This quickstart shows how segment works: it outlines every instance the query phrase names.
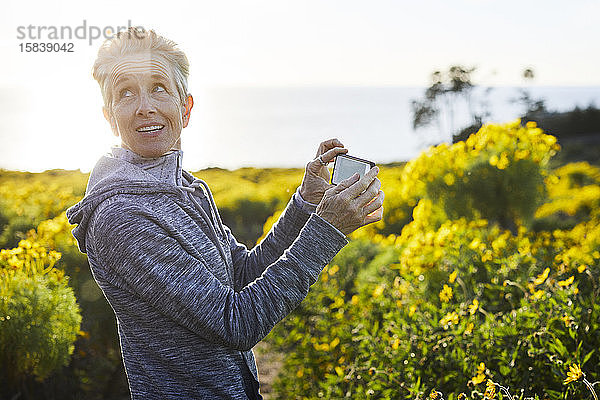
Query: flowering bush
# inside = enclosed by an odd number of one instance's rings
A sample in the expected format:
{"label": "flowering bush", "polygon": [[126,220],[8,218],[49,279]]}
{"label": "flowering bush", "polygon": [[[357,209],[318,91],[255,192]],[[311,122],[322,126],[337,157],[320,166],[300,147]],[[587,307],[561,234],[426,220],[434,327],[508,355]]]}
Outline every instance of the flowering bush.
{"label": "flowering bush", "polygon": [[600,168],[584,162],[578,162],[565,165],[557,169],[546,178],[546,185],[548,189],[549,201],[537,209],[535,214],[536,220],[536,229],[547,229],[551,227],[572,228],[579,221],[592,218],[594,213],[600,212]]}
{"label": "flowering bush", "polygon": [[[585,163],[568,164],[551,171],[548,160],[558,149],[555,139],[530,124],[522,128],[517,122],[504,125],[489,125],[463,143],[434,147],[403,167],[381,167],[380,177],[386,194],[384,220],[354,232],[351,243],[327,266],[303,303],[269,335],[268,342],[287,356],[276,387],[281,398],[422,398],[451,399],[507,397],[505,389],[519,398],[585,398],[590,395],[586,382],[591,385],[600,379],[599,282],[600,237],[599,168]],[[0,336],[15,340],[16,335],[39,326],[36,318],[47,318],[52,297],[62,292],[73,306],[65,282],[67,274],[84,316],[70,365],[46,381],[39,393],[60,398],[100,399],[127,392],[112,311],[93,281],[85,257],[77,249],[62,209],[82,196],[86,175],[66,173],[27,174],[0,172],[0,218],[4,261],[0,271],[9,271],[7,265],[17,262],[21,239],[37,249],[36,271],[47,271],[34,279],[19,266],[19,278],[10,280],[11,293],[26,293],[32,286],[44,300],[18,308],[36,324],[14,326],[11,336],[2,336],[6,320],[15,323],[14,313],[1,310]],[[248,168],[235,171],[211,169],[195,173],[209,183],[224,218],[238,238],[250,244],[271,226],[279,214],[266,218],[284,206],[300,182],[302,171],[266,170]],[[35,362],[31,351],[20,361],[0,359],[0,368],[17,363],[38,377],[46,376],[51,362]],[[53,342],[35,340],[48,354],[56,354]],[[49,249],[61,252],[60,269],[50,266],[59,257]],[[48,290],[63,286],[64,292]],[[0,358],[8,353],[0,347]]]}
{"label": "flowering bush", "polygon": [[53,266],[60,258],[60,253],[45,248],[38,243],[27,240],[21,240],[17,248],[0,250],[0,373],[3,383],[2,391],[16,390],[26,376],[33,375],[41,380],[58,368],[67,364],[73,351],[73,343],[79,330],[81,319],[72,289],[67,286],[67,278],[62,271]]}
{"label": "flowering bush", "polygon": [[[283,399],[294,393],[296,398],[424,398],[430,391],[448,393],[449,400],[462,392],[475,399],[492,398],[508,385],[518,398],[537,395],[554,399],[586,396],[584,385],[565,384],[571,365],[578,364],[592,382],[600,377],[600,306],[596,298],[600,295],[600,221],[597,204],[588,198],[579,208],[592,207],[584,213],[570,213],[556,203],[567,190],[572,198],[587,186],[597,187],[592,167],[581,165],[557,170],[553,176],[548,169],[548,160],[557,149],[555,140],[530,124],[525,128],[516,123],[486,127],[463,143],[433,148],[405,166],[399,184],[403,199],[413,198],[412,220],[396,234],[370,236],[358,231],[353,241],[336,256],[297,311],[271,333],[269,341],[288,355],[276,386]],[[557,230],[557,221],[536,225],[536,219],[551,215],[545,209],[575,216],[569,225]],[[573,168],[586,171],[579,186],[571,184],[558,187],[555,177],[577,181]]]}
{"label": "flowering bush", "polygon": [[24,238],[28,231],[36,227],[41,221],[56,217],[68,207],[76,202],[82,197],[87,179],[87,175],[72,171],[50,171],[43,173],[23,173],[4,171],[0,171],[0,248],[10,248],[17,247],[19,240]]}
{"label": "flowering bush", "polygon": [[429,149],[416,159],[407,164],[400,182],[404,198],[414,197],[414,205],[419,199],[424,198],[431,200],[434,206],[444,212],[435,220],[438,224],[445,219],[453,219],[464,217],[471,219],[484,218],[514,231],[518,225],[528,225],[532,220],[535,211],[545,198],[544,179],[547,173],[548,160],[559,150],[555,137],[545,134],[531,122],[523,128],[518,120],[504,125],[484,125],[478,133],[470,136],[466,141],[449,145],[443,144]]}

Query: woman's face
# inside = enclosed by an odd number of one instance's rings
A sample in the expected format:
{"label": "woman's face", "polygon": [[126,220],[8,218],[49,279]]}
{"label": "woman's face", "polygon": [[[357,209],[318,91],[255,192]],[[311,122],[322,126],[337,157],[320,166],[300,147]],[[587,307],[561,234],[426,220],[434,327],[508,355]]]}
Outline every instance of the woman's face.
{"label": "woman's face", "polygon": [[177,91],[172,68],[162,56],[149,53],[127,55],[119,60],[111,70],[109,88],[112,94],[112,103],[109,110],[104,109],[104,116],[111,124],[114,134],[120,137],[122,147],[129,149],[142,156],[152,158],[158,157],[173,149],[181,149],[180,139],[181,131],[187,125],[191,108],[191,95],[185,100],[189,110],[182,104]]}

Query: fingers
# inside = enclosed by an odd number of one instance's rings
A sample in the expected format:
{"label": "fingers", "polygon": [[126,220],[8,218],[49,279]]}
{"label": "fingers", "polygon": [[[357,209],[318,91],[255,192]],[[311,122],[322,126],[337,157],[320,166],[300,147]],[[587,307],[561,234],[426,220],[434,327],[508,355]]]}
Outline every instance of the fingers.
{"label": "fingers", "polygon": [[384,210],[383,206],[382,206],[377,209],[377,210],[370,214],[365,218],[365,224],[362,226],[379,221],[383,218],[383,210]]}
{"label": "fingers", "polygon": [[357,172],[350,177],[345,180],[341,181],[339,184],[328,189],[333,195],[337,194],[348,188],[354,184],[359,180],[360,176]]}
{"label": "fingers", "polygon": [[[383,209],[384,193],[380,190],[381,184],[377,178],[378,168],[376,167],[369,170],[362,179],[358,173],[354,174],[349,178],[326,190],[316,209],[316,213],[336,227],[344,234],[348,234],[360,227],[379,221],[383,218]],[[352,197],[352,193],[358,193],[358,195]],[[364,196],[360,193],[366,192]]]}
{"label": "fingers", "polygon": [[334,160],[337,155],[348,152],[348,149],[344,148],[336,147],[332,149],[327,151],[328,152],[323,153],[321,158],[326,162],[328,163]]}
{"label": "fingers", "polygon": [[[321,155],[321,159],[326,163],[333,161],[338,154],[347,153],[348,149],[336,147]],[[314,172],[318,171],[326,165],[321,164],[321,160],[317,157],[309,163],[308,167]]]}
{"label": "fingers", "polygon": [[336,147],[344,147],[342,143],[336,138],[335,138],[324,141],[320,144],[317,152],[316,157],[317,157]]}
{"label": "fingers", "polygon": [[372,198],[372,201],[363,208],[363,213],[368,216],[370,214],[382,207],[385,196],[384,192],[380,190],[379,191],[376,197]]}
{"label": "fingers", "polygon": [[[368,188],[375,179],[379,171],[379,167],[375,166],[368,171],[357,183],[351,186],[346,190],[348,195],[351,200],[357,197]],[[376,189],[379,190],[379,188]]]}
{"label": "fingers", "polygon": [[378,194],[380,192],[381,184],[380,180],[376,177],[369,185],[366,190],[353,200],[355,202],[361,207],[367,204],[372,201]]}

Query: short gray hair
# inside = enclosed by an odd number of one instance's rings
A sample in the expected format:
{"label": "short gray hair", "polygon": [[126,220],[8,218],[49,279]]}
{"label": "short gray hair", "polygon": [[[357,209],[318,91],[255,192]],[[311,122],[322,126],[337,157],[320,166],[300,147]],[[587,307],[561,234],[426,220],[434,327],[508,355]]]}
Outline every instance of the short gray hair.
{"label": "short gray hair", "polygon": [[131,27],[127,30],[119,32],[111,38],[107,39],[100,47],[97,58],[93,66],[92,73],[93,77],[100,85],[105,107],[110,108],[112,101],[112,94],[109,88],[110,81],[109,76],[113,66],[122,56],[150,51],[155,52],[165,58],[171,66],[173,70],[176,87],[182,104],[185,104],[188,93],[189,62],[184,52],[178,48],[176,43],[157,34],[152,30],[147,31],[140,27]]}

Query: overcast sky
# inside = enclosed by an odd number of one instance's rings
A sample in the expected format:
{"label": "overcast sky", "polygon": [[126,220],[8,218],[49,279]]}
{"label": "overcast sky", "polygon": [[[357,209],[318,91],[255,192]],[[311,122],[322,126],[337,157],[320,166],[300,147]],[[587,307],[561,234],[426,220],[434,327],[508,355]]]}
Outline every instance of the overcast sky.
{"label": "overcast sky", "polygon": [[[90,73],[97,50],[103,39],[90,39],[90,27],[101,29],[131,24],[151,28],[178,43],[191,61],[190,87],[229,86],[310,86],[356,85],[375,86],[398,85],[425,86],[432,71],[456,64],[478,67],[475,82],[488,85],[522,85],[521,72],[528,66],[536,71],[536,85],[600,86],[600,1],[596,0],[451,0],[396,1],[370,0],[282,0],[238,1],[223,0],[169,1],[25,1],[4,0],[0,16],[0,46],[3,56],[0,62],[0,116],[3,122],[0,132],[0,167],[38,169],[53,166],[65,168],[89,168],[89,159],[103,153],[110,139],[100,111],[101,99],[97,86]],[[21,46],[28,42],[39,42],[37,27],[45,27],[43,41],[73,43],[74,53],[21,53]],[[85,39],[46,40],[50,27],[80,28],[86,22]],[[27,152],[30,167],[17,162],[14,155]],[[89,153],[81,154],[82,143],[81,130],[88,132],[84,140]],[[37,166],[34,161],[46,158],[53,153],[52,159]]]}

